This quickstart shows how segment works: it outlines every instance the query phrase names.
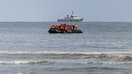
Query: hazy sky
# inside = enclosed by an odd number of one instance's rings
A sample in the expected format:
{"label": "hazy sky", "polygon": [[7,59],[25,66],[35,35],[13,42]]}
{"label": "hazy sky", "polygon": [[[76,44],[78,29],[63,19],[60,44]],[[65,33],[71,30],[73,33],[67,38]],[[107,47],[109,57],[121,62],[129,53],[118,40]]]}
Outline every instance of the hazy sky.
{"label": "hazy sky", "polygon": [[84,18],[86,22],[87,21],[132,21],[132,0],[0,0],[0,21],[56,21],[58,17],[59,18],[63,18],[66,14],[70,14],[72,10],[75,12],[75,15],[78,15]]}

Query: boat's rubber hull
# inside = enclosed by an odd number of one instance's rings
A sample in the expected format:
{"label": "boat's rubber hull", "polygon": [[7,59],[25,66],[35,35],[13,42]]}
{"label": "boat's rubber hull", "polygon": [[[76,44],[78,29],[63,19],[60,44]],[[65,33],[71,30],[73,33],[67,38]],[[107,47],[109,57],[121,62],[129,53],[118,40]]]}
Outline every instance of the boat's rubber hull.
{"label": "boat's rubber hull", "polygon": [[52,33],[83,33],[81,30],[71,31],[60,30],[54,29],[49,29],[49,31],[47,32]]}

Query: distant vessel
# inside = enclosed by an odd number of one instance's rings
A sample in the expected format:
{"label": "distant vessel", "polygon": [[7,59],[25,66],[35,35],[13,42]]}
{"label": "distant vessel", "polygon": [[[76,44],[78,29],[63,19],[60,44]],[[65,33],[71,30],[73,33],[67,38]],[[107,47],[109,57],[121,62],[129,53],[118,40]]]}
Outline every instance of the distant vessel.
{"label": "distant vessel", "polygon": [[61,19],[56,20],[59,22],[79,22],[83,21],[83,18],[82,18],[78,16],[74,16],[74,13],[73,10],[71,15],[67,15],[67,16]]}

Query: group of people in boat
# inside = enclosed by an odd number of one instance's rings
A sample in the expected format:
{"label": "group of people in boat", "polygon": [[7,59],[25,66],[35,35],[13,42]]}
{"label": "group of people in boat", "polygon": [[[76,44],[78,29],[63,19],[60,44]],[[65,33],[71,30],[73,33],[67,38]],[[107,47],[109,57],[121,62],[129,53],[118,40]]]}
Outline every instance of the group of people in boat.
{"label": "group of people in boat", "polygon": [[69,32],[75,31],[78,31],[79,29],[78,25],[65,24],[60,24],[62,25],[51,25],[51,26],[50,30],[51,29],[59,30]]}

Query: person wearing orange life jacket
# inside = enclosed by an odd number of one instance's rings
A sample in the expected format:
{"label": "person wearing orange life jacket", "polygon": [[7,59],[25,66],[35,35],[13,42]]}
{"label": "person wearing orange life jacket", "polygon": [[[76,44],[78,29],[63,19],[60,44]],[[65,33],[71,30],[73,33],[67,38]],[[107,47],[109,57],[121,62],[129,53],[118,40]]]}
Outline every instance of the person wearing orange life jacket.
{"label": "person wearing orange life jacket", "polygon": [[56,29],[59,30],[60,28],[61,27],[56,25]]}
{"label": "person wearing orange life jacket", "polygon": [[69,25],[66,26],[66,31],[69,32],[71,32],[72,31],[72,27]]}
{"label": "person wearing orange life jacket", "polygon": [[53,25],[52,24],[51,29],[55,29],[56,27],[57,26]]}
{"label": "person wearing orange life jacket", "polygon": [[66,29],[65,27],[66,31],[71,31],[71,26],[70,25],[66,25]]}
{"label": "person wearing orange life jacket", "polygon": [[61,24],[60,26],[60,30],[65,30],[66,25],[65,24]]}
{"label": "person wearing orange life jacket", "polygon": [[65,29],[67,32],[68,28],[68,25],[66,25]]}

